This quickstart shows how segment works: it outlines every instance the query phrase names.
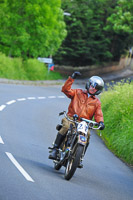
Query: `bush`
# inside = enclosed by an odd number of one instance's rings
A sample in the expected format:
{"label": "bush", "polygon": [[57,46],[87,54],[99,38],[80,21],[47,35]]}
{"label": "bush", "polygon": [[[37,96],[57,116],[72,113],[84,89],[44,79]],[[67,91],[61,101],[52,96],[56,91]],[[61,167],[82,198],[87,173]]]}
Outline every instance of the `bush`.
{"label": "bush", "polygon": [[119,83],[112,88],[109,89],[109,91],[103,93],[101,97],[102,107],[106,129],[103,132],[102,137],[109,148],[110,149],[120,158],[127,163],[132,165],[133,163],[133,136],[132,132],[133,128],[133,83],[128,84],[130,83],[126,82],[128,83]]}
{"label": "bush", "polygon": [[6,57],[4,54],[0,53],[0,76],[1,78],[14,79],[23,80],[27,79],[26,74],[22,66],[22,59],[20,58],[14,58]]}
{"label": "bush", "polygon": [[16,80],[55,80],[60,79],[62,78],[60,74],[57,72],[51,72],[53,71],[48,72],[48,70],[45,64],[43,63],[42,63],[36,59],[28,59],[24,61],[20,58],[16,58],[6,57],[4,54],[0,53],[0,77],[3,78],[11,79]]}
{"label": "bush", "polygon": [[46,71],[46,66],[44,66],[44,64],[40,62],[36,59],[29,59],[25,61],[24,60],[24,64],[23,67],[24,65],[24,70],[25,70],[29,80],[44,80],[44,78]]}

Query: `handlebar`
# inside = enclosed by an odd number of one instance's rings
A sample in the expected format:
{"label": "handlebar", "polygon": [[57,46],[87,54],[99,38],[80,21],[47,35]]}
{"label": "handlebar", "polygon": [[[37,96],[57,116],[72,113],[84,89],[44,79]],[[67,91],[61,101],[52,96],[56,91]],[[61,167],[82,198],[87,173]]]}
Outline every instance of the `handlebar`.
{"label": "handlebar", "polygon": [[[83,118],[80,118],[81,121],[84,121],[88,124],[89,128],[89,129],[98,130],[99,130],[101,126],[99,125],[100,124],[94,121]],[[68,117],[66,113],[66,111],[62,111],[64,112],[60,112],[59,115],[59,116],[64,115],[67,120],[76,124],[80,123],[76,120],[78,119],[73,120]],[[99,127],[94,127],[94,126],[98,126]]]}
{"label": "handlebar", "polygon": [[[99,125],[100,124],[94,121],[83,118],[80,118],[81,120],[86,122],[90,125],[89,126],[90,129],[99,130],[101,126]],[[94,127],[94,126],[98,126],[99,127]]]}
{"label": "handlebar", "polygon": [[78,122],[69,118],[66,114],[66,111],[62,111],[64,112],[60,112],[59,115],[59,116],[64,115],[67,120],[74,123],[78,124]]}

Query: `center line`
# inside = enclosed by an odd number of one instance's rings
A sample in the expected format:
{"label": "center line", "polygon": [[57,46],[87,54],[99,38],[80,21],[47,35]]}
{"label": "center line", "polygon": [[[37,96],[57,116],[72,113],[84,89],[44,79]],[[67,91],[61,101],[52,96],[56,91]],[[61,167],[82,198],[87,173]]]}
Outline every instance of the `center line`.
{"label": "center line", "polygon": [[46,99],[46,97],[38,97],[38,99]]}
{"label": "center line", "polygon": [[29,97],[26,99],[31,100],[37,99],[34,97]]}
{"label": "center line", "polygon": [[48,96],[48,98],[52,98],[50,99],[55,98],[56,98],[56,96]]}
{"label": "center line", "polygon": [[22,167],[16,160],[11,153],[5,152],[8,157],[11,161],[21,173],[26,179],[28,181],[34,182],[34,181],[29,175]]}
{"label": "center line", "polygon": [[16,100],[12,100],[6,103],[8,105],[12,104],[16,102]]}
{"label": "center line", "polygon": [[58,96],[58,98],[65,98],[65,96]]}
{"label": "center line", "polygon": [[5,105],[1,105],[0,107],[0,111],[1,111],[7,106]]}
{"label": "center line", "polygon": [[20,98],[16,100],[20,101],[25,101],[27,99],[25,98]]}

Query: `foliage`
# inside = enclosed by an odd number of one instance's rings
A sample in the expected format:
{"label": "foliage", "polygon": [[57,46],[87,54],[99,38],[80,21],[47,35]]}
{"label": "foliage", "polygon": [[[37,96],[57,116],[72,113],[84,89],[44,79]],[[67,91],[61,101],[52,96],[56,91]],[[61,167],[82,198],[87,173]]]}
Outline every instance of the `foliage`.
{"label": "foliage", "polygon": [[133,34],[133,2],[126,0],[118,0],[117,5],[118,6],[116,6],[114,11],[115,11],[109,18],[108,16],[108,21],[109,23],[106,28],[106,29],[110,29],[109,30],[113,28],[113,30],[117,33],[125,32],[125,33],[129,34]]}
{"label": "foliage", "polygon": [[133,132],[132,134],[133,126],[133,100],[132,102],[133,96],[133,83],[127,83],[129,82],[125,83],[119,83],[112,88],[111,87],[109,91],[103,93],[101,96],[102,108],[104,115],[105,125],[106,127],[102,133],[102,136],[105,141],[105,142],[110,149],[119,157],[126,162],[133,165]]}
{"label": "foliage", "polygon": [[14,58],[6,57],[4,54],[0,53],[0,77],[3,78],[11,79],[16,80],[53,80],[60,79],[62,78],[60,74],[56,72],[48,72],[46,65],[45,65],[37,60],[38,59],[28,59],[25,61],[24,61],[20,58]]}
{"label": "foliage", "polygon": [[19,79],[17,80],[21,79],[19,80],[23,79],[23,80],[27,79],[26,73],[25,72],[22,66],[22,59],[20,58],[13,58],[15,59],[7,57],[4,54],[0,53],[0,76],[1,78],[14,79]]}
{"label": "foliage", "polygon": [[55,53],[61,44],[63,40],[66,35],[65,24],[63,18],[63,12],[60,7],[61,7],[61,0],[55,0],[54,1],[48,0],[18,0],[20,1],[12,0],[5,0],[2,2],[0,2],[0,28],[1,26],[0,33],[0,51],[4,53],[8,56],[15,57],[21,57],[25,59],[28,57],[34,58],[41,57],[46,57]]}
{"label": "foliage", "polygon": [[60,79],[62,78],[59,73],[55,72],[48,72],[48,70],[46,66],[43,65],[45,64],[40,62],[36,59],[29,59],[23,62],[23,67],[27,75],[29,81],[30,80],[49,80]]}
{"label": "foliage", "polygon": [[131,48],[133,44],[133,5],[132,1],[124,0],[118,0],[116,1],[116,5],[114,8],[112,13],[107,19],[107,24],[104,29],[109,35],[110,33],[110,38],[112,42],[111,51],[113,55],[114,59],[115,59],[119,58],[123,53],[124,55],[127,49],[128,51],[130,47]]}
{"label": "foliage", "polygon": [[[118,61],[121,55],[125,50],[125,49],[129,48],[129,44],[131,45],[133,37],[131,32],[133,20],[132,17],[132,8],[131,4],[128,0],[114,0],[116,1],[108,0],[72,0],[74,1],[66,0],[62,0],[62,8],[67,12],[71,13],[71,16],[65,16],[65,21],[67,25],[67,31],[68,33],[66,38],[54,58],[57,63],[66,65],[81,66],[90,65],[108,61]],[[130,31],[122,31],[119,27],[119,31],[115,31],[117,29],[113,27],[118,27],[118,23],[123,24],[121,28],[125,29],[129,26]],[[128,21],[122,19],[121,13],[125,8],[125,17],[128,16]],[[120,1],[125,3],[122,3],[123,7],[121,7]],[[117,17],[117,10],[119,10],[119,14]],[[126,7],[124,7],[126,3]]]}

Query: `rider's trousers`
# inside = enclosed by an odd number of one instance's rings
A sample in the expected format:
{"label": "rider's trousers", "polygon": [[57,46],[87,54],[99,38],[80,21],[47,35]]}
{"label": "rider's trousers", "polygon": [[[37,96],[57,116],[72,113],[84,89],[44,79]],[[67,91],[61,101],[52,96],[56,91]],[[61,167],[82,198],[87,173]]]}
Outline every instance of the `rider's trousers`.
{"label": "rider's trousers", "polygon": [[[73,125],[75,124],[71,122],[65,118],[63,118],[61,124],[62,122],[62,127],[59,131],[60,134],[65,135],[67,132],[70,126],[70,124],[74,124]],[[88,138],[87,143],[89,143],[90,136],[90,132],[88,129]],[[73,119],[71,117],[68,118]]]}

